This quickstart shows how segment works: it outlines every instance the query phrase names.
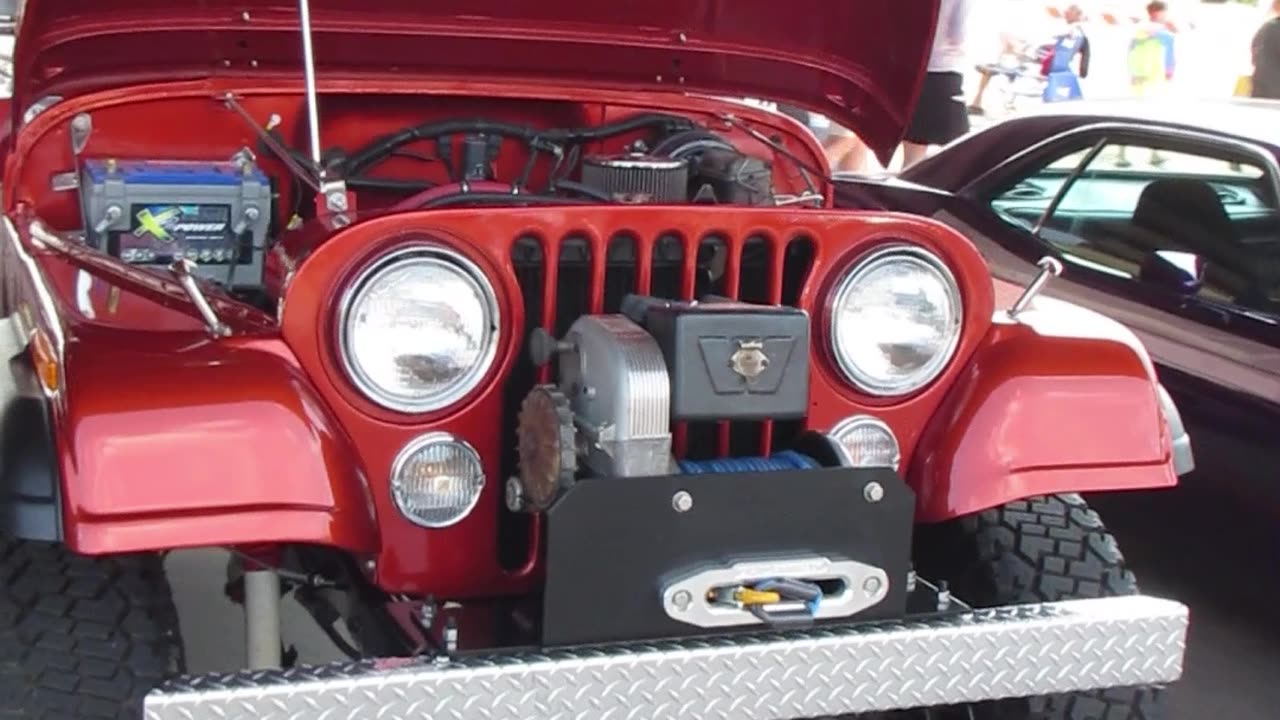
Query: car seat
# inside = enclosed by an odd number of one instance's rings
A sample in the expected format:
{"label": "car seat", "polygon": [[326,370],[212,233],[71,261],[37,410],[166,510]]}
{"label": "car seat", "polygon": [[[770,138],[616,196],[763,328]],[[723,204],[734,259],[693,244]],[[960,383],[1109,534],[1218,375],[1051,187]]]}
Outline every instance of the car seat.
{"label": "car seat", "polygon": [[1153,181],[1144,188],[1136,205],[1131,223],[1138,232],[1134,239],[1145,246],[1143,250],[1151,254],[1161,250],[1175,250],[1197,254],[1208,262],[1207,282],[1230,289],[1238,302],[1253,305],[1267,296],[1261,281],[1261,270],[1241,242],[1236,228],[1226,210],[1217,190],[1206,181],[1187,178],[1166,178]]}

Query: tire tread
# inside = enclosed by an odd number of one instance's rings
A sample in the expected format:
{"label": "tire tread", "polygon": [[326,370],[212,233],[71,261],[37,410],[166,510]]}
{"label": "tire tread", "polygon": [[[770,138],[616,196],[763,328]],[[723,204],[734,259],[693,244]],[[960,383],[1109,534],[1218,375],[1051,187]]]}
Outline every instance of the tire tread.
{"label": "tire tread", "polygon": [[49,720],[56,718],[108,720],[140,717],[144,695],[172,673],[182,671],[182,652],[176,611],[159,555],[135,555],[94,558],[76,555],[60,545],[0,538],[0,654],[0,695],[5,701],[0,716]]}
{"label": "tire tread", "polygon": [[[1108,533],[1101,518],[1078,493],[1038,497],[1014,502],[950,523],[948,537],[933,538],[943,543],[943,564],[934,566],[950,579],[958,596],[981,605],[1033,603],[1134,594],[1139,590],[1134,574],[1125,567],[1125,559],[1114,537]],[[976,716],[1001,720],[1162,720],[1163,688],[1153,686],[1045,696],[1026,701],[983,703]]]}

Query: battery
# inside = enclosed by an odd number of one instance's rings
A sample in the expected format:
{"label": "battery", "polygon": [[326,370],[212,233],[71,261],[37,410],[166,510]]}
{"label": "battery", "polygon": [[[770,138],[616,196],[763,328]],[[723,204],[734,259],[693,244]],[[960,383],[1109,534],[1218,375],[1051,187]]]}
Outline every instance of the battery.
{"label": "battery", "polygon": [[271,215],[271,188],[269,180],[249,157],[228,161],[86,159],[82,165],[80,188],[86,243],[131,264],[163,268],[183,257],[196,263],[198,275],[236,287],[260,288],[263,277],[263,261]]}

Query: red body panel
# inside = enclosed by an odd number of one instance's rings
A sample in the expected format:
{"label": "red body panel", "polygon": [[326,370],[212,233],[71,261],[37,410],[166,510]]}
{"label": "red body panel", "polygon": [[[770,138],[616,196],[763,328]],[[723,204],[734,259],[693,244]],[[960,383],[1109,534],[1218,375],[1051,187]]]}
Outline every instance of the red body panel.
{"label": "red body panel", "polygon": [[[848,415],[872,411],[887,421],[899,435],[905,458],[915,450],[921,430],[943,399],[947,386],[964,370],[964,361],[984,335],[993,310],[990,281],[979,255],[961,237],[933,222],[902,216],[812,210],[785,212],[770,209],[633,207],[602,206],[581,208],[456,210],[404,213],[364,222],[325,240],[305,234],[292,235],[270,261],[296,268],[284,295],[283,336],[364,456],[378,506],[382,537],[377,579],[384,588],[446,594],[502,581],[496,561],[486,573],[485,562],[496,556],[496,526],[501,484],[490,481],[476,510],[454,527],[426,532],[399,516],[384,489],[394,455],[411,437],[432,430],[449,430],[474,444],[484,459],[491,481],[499,471],[500,435],[493,430],[515,420],[501,417],[502,380],[521,340],[513,330],[525,325],[509,249],[516,237],[541,237],[549,268],[555,265],[559,239],[571,234],[588,239],[594,264],[588,298],[604,297],[603,246],[614,233],[625,232],[639,239],[639,256],[647,257],[657,236],[673,232],[691,244],[712,233],[727,238],[731,253],[738,253],[749,236],[765,236],[776,254],[794,235],[814,238],[818,251],[800,304],[816,319],[822,318],[826,282],[864,251],[888,240],[908,240],[928,246],[948,260],[965,288],[966,330],[956,359],[938,382],[912,397],[885,402],[849,390],[825,359],[826,350],[815,340],[810,406],[810,426],[826,430]],[[429,236],[463,253],[489,273],[498,291],[503,330],[495,370],[477,394],[442,416],[406,417],[380,410],[359,395],[338,367],[333,326],[338,296],[364,262],[402,243]],[[541,318],[543,327],[555,328],[554,311]],[[643,273],[638,273],[637,292],[649,290]]]}
{"label": "red body panel", "polygon": [[89,554],[195,546],[302,542],[328,545],[358,553],[371,553],[377,548],[376,527],[361,460],[278,340],[211,341],[202,333],[146,333],[150,336],[77,327],[66,355],[66,404],[61,418],[66,542],[74,549]]}
{"label": "red body panel", "polygon": [[[50,396],[61,473],[65,539],[70,548],[89,554],[263,542],[304,542],[330,545],[358,553],[373,553],[377,544],[376,524],[358,455],[279,339],[244,337],[214,343],[190,316],[126,293],[117,293],[58,254],[36,249],[21,225],[17,237],[5,237],[0,256],[5,272],[4,313],[18,312],[49,344],[63,382]],[[139,331],[122,328],[108,319],[122,307],[151,318],[158,330]]]}
{"label": "red body panel", "polygon": [[[507,85],[552,83],[582,88],[760,97],[814,108],[855,129],[886,162],[907,125],[924,71],[937,12],[937,1],[860,0],[838,4],[819,0],[654,0],[644,3],[594,3],[570,0],[513,3],[488,0],[382,0],[372,7],[352,0],[310,0],[315,56],[320,79],[360,76],[365,83],[393,71],[401,78],[417,81],[453,77],[479,84],[497,80]],[[69,96],[92,90],[167,80],[185,80],[235,74],[251,85],[284,72],[296,88],[301,85],[300,38],[296,4],[238,0],[177,3],[167,0],[28,0],[23,10],[15,58],[15,111],[18,115],[43,95]]]}
{"label": "red body panel", "polygon": [[[996,322],[931,422],[906,477],[918,495],[918,519],[930,523],[966,515],[1021,498],[1053,493],[1167,487],[1178,483],[1171,464],[1171,444],[1145,353],[1122,337],[1128,332],[1109,319],[1071,307],[1056,307],[1049,311],[1027,311],[1015,322]],[[1064,329],[1062,318],[1078,312],[1082,321]]]}

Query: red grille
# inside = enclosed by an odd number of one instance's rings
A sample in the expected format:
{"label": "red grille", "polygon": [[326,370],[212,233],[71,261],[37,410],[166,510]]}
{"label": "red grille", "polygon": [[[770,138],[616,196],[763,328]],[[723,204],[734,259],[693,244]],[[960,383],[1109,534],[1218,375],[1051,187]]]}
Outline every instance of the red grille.
{"label": "red grille", "polygon": [[[687,238],[674,234],[649,236],[621,229],[604,238],[571,234],[546,242],[529,236],[515,239],[511,252],[525,306],[527,322],[523,338],[538,325],[562,337],[574,320],[584,314],[617,312],[624,295],[633,292],[674,299],[689,299],[718,295],[753,303],[795,305],[814,259],[813,240],[805,236],[779,238],[763,235],[733,236],[719,233]],[[677,456],[699,458],[766,454],[795,432],[798,427],[776,427],[771,421],[758,422],[682,423],[673,429]],[[522,347],[521,358],[508,382],[508,408],[514,409],[535,382],[549,382],[553,376],[553,367],[534,369]]]}

